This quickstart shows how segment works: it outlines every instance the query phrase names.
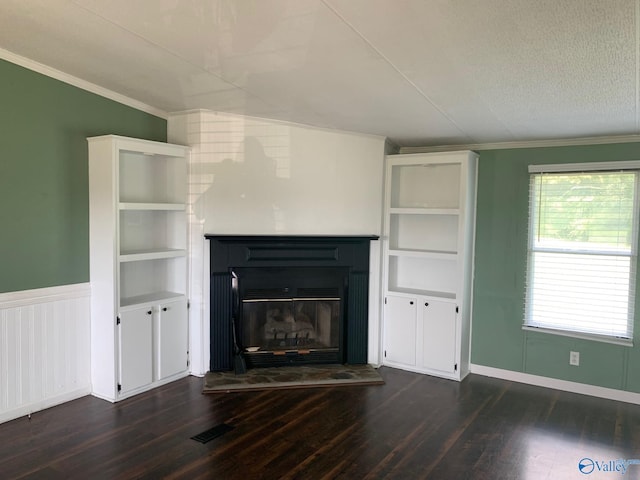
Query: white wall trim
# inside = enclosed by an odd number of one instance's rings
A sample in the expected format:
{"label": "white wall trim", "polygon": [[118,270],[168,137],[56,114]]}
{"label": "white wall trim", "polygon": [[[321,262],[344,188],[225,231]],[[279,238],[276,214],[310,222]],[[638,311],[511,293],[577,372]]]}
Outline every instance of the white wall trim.
{"label": "white wall trim", "polygon": [[36,412],[77,399],[90,394],[92,389],[88,388],[83,388],[73,391],[67,392],[63,394],[19,406],[10,410],[0,411],[0,423],[6,422],[23,416],[30,415]]}
{"label": "white wall trim", "polygon": [[640,404],[640,393],[637,393],[602,387],[529,374],[480,365],[474,364],[470,364],[470,373],[484,376],[553,389],[586,395],[634,404]]}
{"label": "white wall trim", "polygon": [[368,304],[368,354],[367,363],[374,365],[379,365],[381,361],[381,351],[382,307],[383,303],[382,282],[382,254],[383,248],[381,239],[369,241],[370,253]]}
{"label": "white wall trim", "polygon": [[118,93],[90,82],[81,79],[48,66],[24,57],[4,49],[0,48],[0,58],[14,64],[21,66],[30,70],[60,81],[81,89],[155,116],[165,119],[168,119],[168,113],[163,110]]}
{"label": "white wall trim", "polygon": [[0,309],[20,307],[41,303],[80,298],[81,297],[89,297],[91,292],[90,283],[82,283],[27,290],[14,292],[0,293]]}
{"label": "white wall trim", "polygon": [[507,142],[485,143],[452,145],[413,147],[401,147],[399,154],[426,153],[465,150],[479,151],[486,150],[514,149],[573,146],[613,144],[620,143],[640,143],[640,135],[621,135],[619,136],[585,137],[579,138],[557,139],[522,141]]}

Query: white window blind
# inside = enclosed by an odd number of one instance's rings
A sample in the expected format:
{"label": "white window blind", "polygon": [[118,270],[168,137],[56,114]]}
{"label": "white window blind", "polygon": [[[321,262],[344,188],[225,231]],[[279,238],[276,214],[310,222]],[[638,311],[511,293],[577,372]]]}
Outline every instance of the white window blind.
{"label": "white window blind", "polygon": [[637,208],[638,170],[603,171],[601,163],[601,168],[591,171],[569,172],[570,165],[550,166],[551,172],[540,172],[541,166],[533,166],[530,181],[529,236],[525,313],[525,326],[628,339],[632,338],[634,310],[638,219]]}

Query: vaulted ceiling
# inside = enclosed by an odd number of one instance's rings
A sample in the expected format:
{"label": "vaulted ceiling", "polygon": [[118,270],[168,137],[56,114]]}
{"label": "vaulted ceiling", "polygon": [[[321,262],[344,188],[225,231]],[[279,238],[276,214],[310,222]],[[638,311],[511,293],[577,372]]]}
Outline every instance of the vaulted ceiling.
{"label": "vaulted ceiling", "polygon": [[400,146],[467,144],[640,134],[639,28],[640,0],[131,0],[1,0],[0,5],[0,48],[167,112],[202,108],[385,136]]}

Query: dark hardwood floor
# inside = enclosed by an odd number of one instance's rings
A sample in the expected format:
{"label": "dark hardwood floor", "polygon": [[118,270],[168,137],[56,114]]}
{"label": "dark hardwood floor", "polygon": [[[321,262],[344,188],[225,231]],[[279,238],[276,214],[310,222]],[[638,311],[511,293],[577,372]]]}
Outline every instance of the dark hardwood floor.
{"label": "dark hardwood floor", "polygon": [[[89,396],[0,425],[0,478],[58,479],[199,478],[232,479],[380,479],[384,478],[501,479],[621,478],[621,472],[598,471],[620,459],[640,459],[640,406],[589,397],[471,375],[461,383],[385,368],[379,369],[387,384],[380,386],[360,386],[205,395],[201,394],[202,379],[190,377],[114,405]],[[189,438],[223,422],[235,428],[204,445]],[[580,473],[577,463],[585,457],[598,462],[591,474]],[[640,478],[640,465],[631,464],[624,478]]]}

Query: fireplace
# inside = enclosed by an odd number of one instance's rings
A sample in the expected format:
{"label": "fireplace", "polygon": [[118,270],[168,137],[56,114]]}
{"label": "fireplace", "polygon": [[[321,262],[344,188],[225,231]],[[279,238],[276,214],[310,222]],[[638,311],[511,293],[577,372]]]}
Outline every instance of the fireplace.
{"label": "fireplace", "polygon": [[205,235],[210,242],[211,264],[210,371],[232,370],[234,363],[234,354],[239,351],[248,368],[299,364],[342,363],[367,364],[368,323],[369,245],[376,236],[249,236]]}

